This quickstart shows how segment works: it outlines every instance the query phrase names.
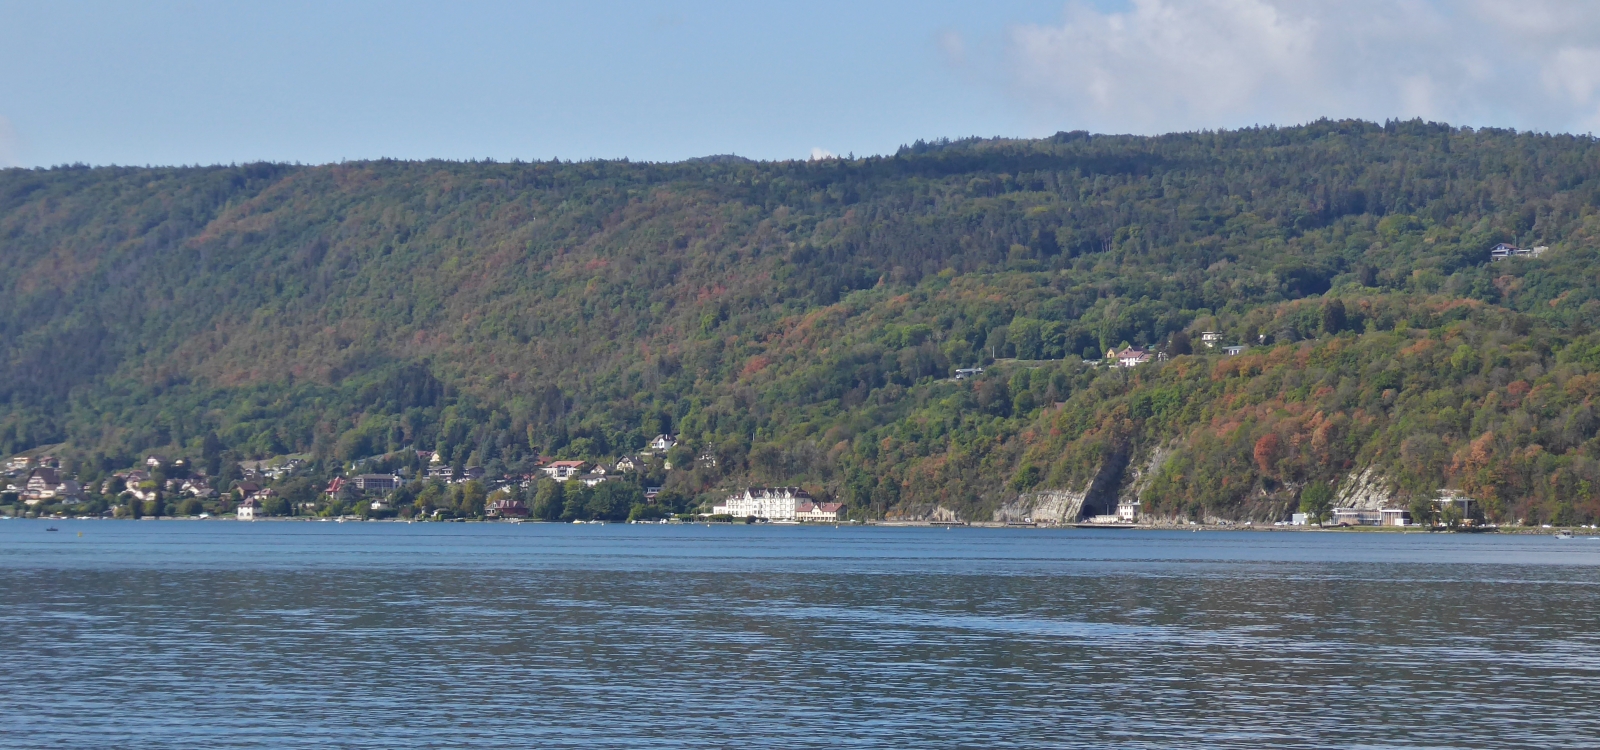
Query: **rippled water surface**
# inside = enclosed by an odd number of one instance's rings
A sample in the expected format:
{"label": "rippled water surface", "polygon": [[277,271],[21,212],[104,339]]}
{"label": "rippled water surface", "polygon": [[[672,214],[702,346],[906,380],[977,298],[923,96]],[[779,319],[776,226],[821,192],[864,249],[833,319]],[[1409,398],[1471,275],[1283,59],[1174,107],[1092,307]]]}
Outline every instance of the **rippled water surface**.
{"label": "rippled water surface", "polygon": [[1600,540],[1528,536],[854,528],[58,521],[49,533],[43,521],[0,521],[0,747],[882,747],[1593,747],[1600,739]]}

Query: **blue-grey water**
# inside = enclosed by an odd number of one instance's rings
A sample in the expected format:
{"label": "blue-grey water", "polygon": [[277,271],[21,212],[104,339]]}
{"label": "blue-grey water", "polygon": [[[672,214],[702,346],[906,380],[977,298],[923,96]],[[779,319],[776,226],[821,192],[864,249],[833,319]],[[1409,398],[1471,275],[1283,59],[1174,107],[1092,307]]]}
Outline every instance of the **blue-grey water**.
{"label": "blue-grey water", "polygon": [[161,748],[428,747],[740,748],[1091,747],[1543,748],[1600,746],[1600,539],[1478,535],[704,526],[54,521],[0,521],[0,746]]}

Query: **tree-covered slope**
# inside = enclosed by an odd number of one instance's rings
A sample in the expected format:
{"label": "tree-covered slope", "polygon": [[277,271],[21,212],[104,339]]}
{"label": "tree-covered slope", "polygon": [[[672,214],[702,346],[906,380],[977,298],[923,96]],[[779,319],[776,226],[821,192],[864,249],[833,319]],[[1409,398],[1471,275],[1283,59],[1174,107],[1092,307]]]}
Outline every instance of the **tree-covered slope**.
{"label": "tree-covered slope", "polygon": [[[1234,516],[1279,514],[1308,482],[1336,482],[1371,467],[1398,497],[1451,487],[1491,498],[1502,515],[1596,514],[1589,408],[1600,223],[1600,149],[1592,138],[1468,130],[1421,123],[1320,122],[1303,127],[1136,138],[1065,133],[1045,140],[917,144],[892,157],[780,163],[709,160],[673,164],[373,162],[166,169],[78,168],[0,171],[0,453],[65,441],[85,473],[112,468],[149,449],[228,451],[242,458],[298,451],[344,460],[409,445],[442,450],[450,460],[510,470],[541,453],[601,459],[639,448],[650,435],[667,430],[718,456],[717,466],[677,472],[671,483],[693,493],[750,481],[802,483],[868,514],[919,513],[940,505],[972,518],[1035,489],[1083,490],[1111,457],[1133,466],[1120,486],[1160,512]],[[1180,356],[1127,373],[1087,368],[1078,359],[1123,343],[1166,346],[1174,332],[1205,329],[1258,347],[1242,357]],[[1488,262],[1488,247],[1499,241],[1551,247],[1541,258]],[[952,368],[999,361],[979,380],[950,382]],[[1348,310],[1342,325],[1324,325],[1330,299]]]}

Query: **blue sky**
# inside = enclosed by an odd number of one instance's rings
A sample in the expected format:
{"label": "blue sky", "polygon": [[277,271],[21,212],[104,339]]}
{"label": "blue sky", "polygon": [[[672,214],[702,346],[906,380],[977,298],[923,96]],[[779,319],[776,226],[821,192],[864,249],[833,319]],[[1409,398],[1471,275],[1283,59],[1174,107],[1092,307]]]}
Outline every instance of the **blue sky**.
{"label": "blue sky", "polygon": [[1038,136],[1069,129],[1148,133],[1310,120],[1318,116],[1425,117],[1458,123],[1586,133],[1600,126],[1600,3],[1394,0],[1348,0],[1339,3],[1220,0],[913,2],[588,2],[578,3],[0,2],[0,165],[229,163],[264,159],[316,163],[372,157],[673,160],[723,152],[765,159],[806,158],[815,153],[885,153],[916,139],[975,135]]}

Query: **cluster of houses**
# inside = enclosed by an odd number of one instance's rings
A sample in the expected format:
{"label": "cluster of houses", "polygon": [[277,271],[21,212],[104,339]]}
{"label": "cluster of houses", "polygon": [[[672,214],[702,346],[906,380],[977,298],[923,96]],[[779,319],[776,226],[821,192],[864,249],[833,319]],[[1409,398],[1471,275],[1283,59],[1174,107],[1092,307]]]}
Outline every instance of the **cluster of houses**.
{"label": "cluster of houses", "polygon": [[81,500],[84,490],[78,482],[60,474],[59,460],[51,455],[36,457],[14,457],[7,462],[6,471],[8,480],[5,491],[17,494],[26,505],[33,506],[48,502],[71,502]]}

